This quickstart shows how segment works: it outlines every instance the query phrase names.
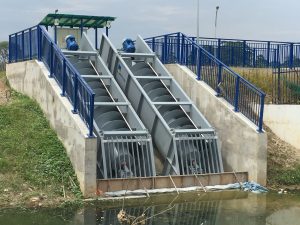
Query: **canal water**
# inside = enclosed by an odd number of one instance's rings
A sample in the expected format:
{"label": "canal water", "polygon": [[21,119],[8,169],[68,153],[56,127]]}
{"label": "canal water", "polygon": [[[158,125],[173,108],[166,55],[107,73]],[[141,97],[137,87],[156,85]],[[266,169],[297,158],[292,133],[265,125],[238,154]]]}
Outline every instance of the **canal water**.
{"label": "canal water", "polygon": [[123,208],[125,215],[121,218],[124,224],[133,224],[141,219],[146,221],[136,224],[159,225],[245,225],[300,225],[300,195],[271,193],[265,194],[256,194],[245,192],[228,192],[206,193],[199,193],[181,194],[178,196],[175,194],[155,196],[148,198],[141,198],[137,200],[130,200],[121,198],[112,202],[106,201],[97,203],[96,205],[74,210],[69,208],[59,209],[50,209],[28,210],[22,209],[14,210],[12,209],[0,210],[0,225],[112,225],[121,224],[118,219],[118,215]]}

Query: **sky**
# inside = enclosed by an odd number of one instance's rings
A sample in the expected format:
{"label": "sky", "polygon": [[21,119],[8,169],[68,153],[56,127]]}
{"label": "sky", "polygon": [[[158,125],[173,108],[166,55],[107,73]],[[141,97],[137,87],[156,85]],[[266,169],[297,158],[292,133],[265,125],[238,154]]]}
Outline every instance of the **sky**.
{"label": "sky", "polygon": [[[46,14],[51,13],[58,9],[60,13],[77,14],[101,16],[112,16],[117,17],[110,30],[110,37],[115,44],[120,45],[122,39],[127,38],[135,38],[138,33],[143,37],[148,37],[181,31],[188,35],[196,35],[197,13],[197,0],[118,0],[4,0],[0,0],[0,25],[1,29],[0,36],[0,41],[7,40],[9,34],[16,32],[34,25],[41,21]],[[199,23],[201,37],[215,37],[215,18],[216,6],[220,7],[218,13],[217,37],[262,40],[293,41],[300,42],[300,31],[299,27],[300,15],[300,0],[294,0],[199,0],[200,6],[200,16]]]}

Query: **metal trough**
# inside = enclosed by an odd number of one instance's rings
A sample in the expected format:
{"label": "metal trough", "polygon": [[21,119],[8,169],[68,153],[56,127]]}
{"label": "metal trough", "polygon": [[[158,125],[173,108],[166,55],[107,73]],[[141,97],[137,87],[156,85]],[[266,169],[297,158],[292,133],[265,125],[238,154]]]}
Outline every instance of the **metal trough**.
{"label": "metal trough", "polygon": [[136,43],[136,53],[124,54],[117,51],[107,37],[103,34],[100,46],[100,52],[101,57],[127,97],[140,118],[150,132],[156,147],[165,160],[162,176],[171,174],[182,175],[213,173],[218,173],[223,172],[223,167],[221,155],[217,141],[217,137],[214,130],[177,83],[172,77],[141,37],[138,36]]}
{"label": "metal trough", "polygon": [[[128,101],[112,75],[103,62],[90,42],[86,34],[84,32],[79,51],[63,51],[67,58],[87,84],[88,84],[95,94],[94,101],[94,122],[95,132],[98,138],[97,171],[97,175],[98,179],[126,178],[131,177],[144,177],[156,175],[154,162],[153,151],[151,136],[148,132]],[[79,98],[79,102],[85,102],[83,93]],[[83,103],[78,107],[85,107]]]}

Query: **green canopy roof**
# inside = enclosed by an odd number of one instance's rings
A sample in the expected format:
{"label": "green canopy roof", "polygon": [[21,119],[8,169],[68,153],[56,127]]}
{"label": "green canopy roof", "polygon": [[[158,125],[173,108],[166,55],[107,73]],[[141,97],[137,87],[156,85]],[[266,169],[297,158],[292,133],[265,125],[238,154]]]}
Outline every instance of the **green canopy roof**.
{"label": "green canopy roof", "polygon": [[102,28],[107,26],[108,24],[116,19],[115,17],[97,16],[78,15],[64,14],[49,14],[38,24],[46,26],[52,26],[56,25],[55,22],[57,23],[58,21],[58,26],[77,27],[81,27],[81,25],[85,28]]}

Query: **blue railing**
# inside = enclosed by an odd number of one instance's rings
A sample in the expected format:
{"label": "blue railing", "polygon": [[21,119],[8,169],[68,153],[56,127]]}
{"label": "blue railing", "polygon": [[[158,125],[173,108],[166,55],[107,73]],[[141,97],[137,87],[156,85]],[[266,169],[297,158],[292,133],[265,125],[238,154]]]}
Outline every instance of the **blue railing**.
{"label": "blue railing", "polygon": [[52,39],[44,27],[39,25],[16,33],[9,36],[9,63],[18,62],[34,59],[37,59],[43,62],[50,72],[50,77],[53,77],[57,82],[61,88],[62,92],[62,96],[67,96],[73,107],[73,113],[78,113],[88,127],[89,131],[89,137],[93,137],[93,128],[94,106],[94,98],[95,94],[82,78],[77,70],[72,65]]}
{"label": "blue railing", "polygon": [[191,38],[181,33],[174,33],[166,35],[160,36],[145,39],[146,42],[159,57],[164,64],[173,63],[178,63],[186,66],[197,75],[197,80],[203,80],[216,91],[217,95],[225,98],[229,103],[233,105],[236,112],[240,112],[244,115],[258,127],[258,131],[262,133],[263,125],[263,117],[265,93],[253,85],[231,69],[224,63],[219,60],[204,48],[200,46]]}
{"label": "blue railing", "polygon": [[[300,79],[299,75],[300,67],[300,43],[294,42],[262,41],[252,40],[204,38],[200,37],[199,40],[200,45],[227,65],[232,67],[255,68],[272,68],[272,71],[264,70],[263,75],[272,79],[272,83],[269,83],[268,94],[271,99],[273,104],[300,104]],[[245,75],[248,71],[248,76],[253,76],[251,70],[244,70]],[[192,40],[196,41],[197,37],[191,37]]]}
{"label": "blue railing", "polygon": [[[241,67],[261,68],[276,67],[280,64],[284,64],[285,67],[293,67],[295,64],[300,65],[299,60],[294,59],[300,59],[300,43],[288,42],[271,41],[251,40],[231,39],[215,38],[209,38],[199,37],[199,43],[202,47],[215,56],[228,66]],[[196,42],[197,38],[195,37],[189,37]]]}

